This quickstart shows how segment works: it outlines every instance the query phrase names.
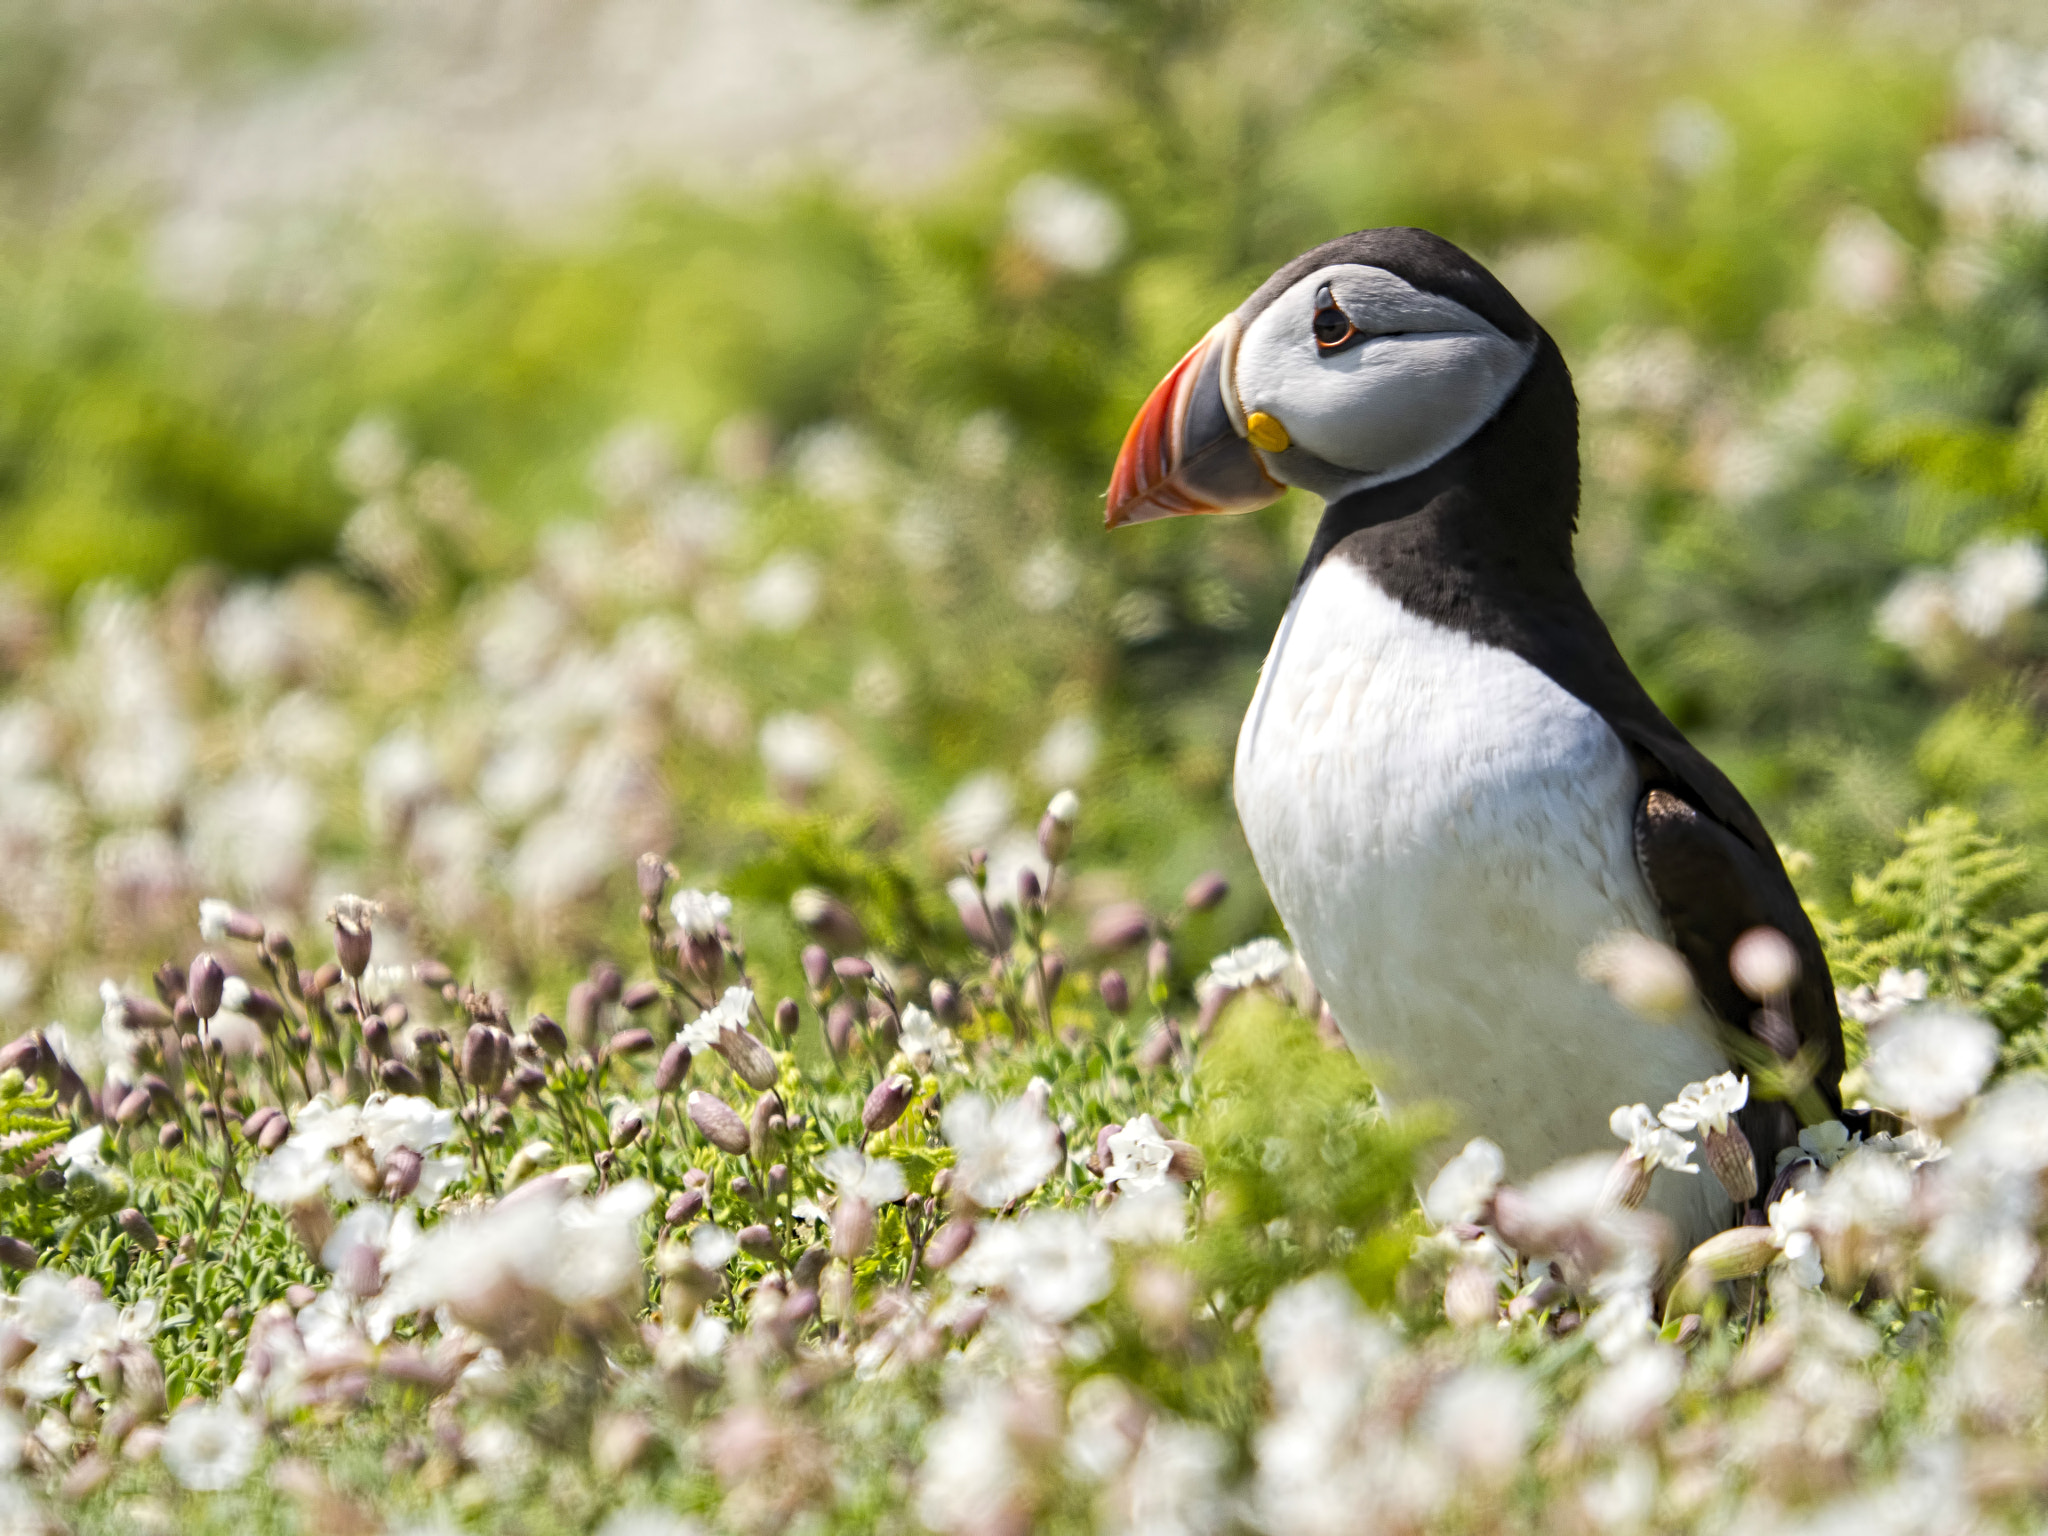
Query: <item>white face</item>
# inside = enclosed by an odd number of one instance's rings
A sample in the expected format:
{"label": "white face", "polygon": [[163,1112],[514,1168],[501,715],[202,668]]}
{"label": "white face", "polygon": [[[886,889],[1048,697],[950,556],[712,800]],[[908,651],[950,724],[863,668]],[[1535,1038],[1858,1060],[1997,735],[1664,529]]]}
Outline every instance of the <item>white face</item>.
{"label": "white face", "polygon": [[1260,454],[1274,477],[1329,498],[1413,473],[1454,449],[1486,422],[1519,384],[1535,353],[1535,342],[1515,342],[1471,310],[1450,299],[1422,291],[1382,268],[1339,263],[1306,275],[1275,299],[1247,328],[1238,346],[1234,372],[1239,403],[1245,413],[1264,412],[1283,425],[1292,443],[1288,450]]}

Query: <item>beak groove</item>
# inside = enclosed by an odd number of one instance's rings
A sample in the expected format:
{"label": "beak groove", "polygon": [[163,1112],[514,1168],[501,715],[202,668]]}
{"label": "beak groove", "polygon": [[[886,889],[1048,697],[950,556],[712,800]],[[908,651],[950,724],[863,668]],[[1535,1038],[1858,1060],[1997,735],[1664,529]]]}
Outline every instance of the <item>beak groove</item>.
{"label": "beak groove", "polygon": [[1107,493],[1106,525],[1111,528],[1173,516],[1244,511],[1269,504],[1284,492],[1245,437],[1246,427],[1233,383],[1239,328],[1235,315],[1227,316],[1175,365],[1150,395],[1127,432]]}

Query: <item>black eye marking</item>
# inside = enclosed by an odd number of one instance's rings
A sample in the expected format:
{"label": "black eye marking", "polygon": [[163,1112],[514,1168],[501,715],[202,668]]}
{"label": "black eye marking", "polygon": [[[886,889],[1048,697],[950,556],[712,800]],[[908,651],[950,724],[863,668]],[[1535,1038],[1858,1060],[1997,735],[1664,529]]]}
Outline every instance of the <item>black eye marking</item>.
{"label": "black eye marking", "polygon": [[1334,299],[1327,283],[1319,288],[1311,327],[1319,355],[1326,356],[1358,344],[1365,339]]}

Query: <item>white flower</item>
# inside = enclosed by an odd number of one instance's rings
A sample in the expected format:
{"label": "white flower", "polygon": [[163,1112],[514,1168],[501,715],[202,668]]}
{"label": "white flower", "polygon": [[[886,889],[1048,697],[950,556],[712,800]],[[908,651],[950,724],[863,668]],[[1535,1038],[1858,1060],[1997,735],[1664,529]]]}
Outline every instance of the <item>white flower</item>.
{"label": "white flower", "polygon": [[1085,275],[1102,271],[1122,253],[1126,236],[1125,220],[1118,206],[1099,190],[1070,178],[1040,171],[1025,178],[1015,188],[1008,203],[1012,235],[1032,253],[1056,268]]}
{"label": "white flower", "polygon": [[1082,781],[1092,769],[1100,750],[1100,734],[1089,719],[1079,716],[1070,716],[1054,721],[1032,753],[1031,770],[1040,783],[1068,783]]}
{"label": "white flower", "polygon": [[1840,310],[1857,315],[1879,315],[1893,308],[1903,295],[1908,274],[1909,247],[1883,219],[1866,208],[1850,208],[1837,215],[1826,230],[1817,262],[1816,286],[1821,298]]}
{"label": "white flower", "polygon": [[938,1070],[957,1066],[960,1055],[958,1045],[951,1033],[937,1022],[929,1011],[914,1004],[904,1004],[901,1010],[898,1046],[910,1060],[922,1070]]}
{"label": "white flower", "polygon": [[917,1517],[927,1528],[953,1536],[980,1536],[991,1529],[1028,1529],[1028,1521],[1012,1522],[1004,1517],[1021,1512],[1020,1504],[1030,1473],[1011,1435],[1012,1408],[1011,1387],[1001,1379],[964,1381],[945,1414],[925,1433],[923,1458],[916,1475]]}
{"label": "white flower", "polygon": [[400,1147],[423,1153],[448,1141],[453,1136],[455,1119],[453,1110],[443,1109],[421,1096],[372,1094],[357,1119],[358,1131],[381,1166]]}
{"label": "white flower", "polygon": [[1610,1129],[1615,1136],[1627,1144],[1626,1154],[1649,1168],[1664,1167],[1683,1172],[1696,1173],[1698,1168],[1688,1160],[1696,1144],[1686,1141],[1674,1131],[1659,1123],[1644,1104],[1618,1107],[1610,1117]]}
{"label": "white flower", "polygon": [[994,1108],[981,1094],[967,1093],[947,1104],[941,1119],[942,1135],[955,1151],[954,1187],[985,1209],[997,1209],[1034,1191],[1060,1166],[1063,1158],[1058,1129],[1031,1100],[1019,1097]]}
{"label": "white flower", "polygon": [[1574,1416],[1580,1431],[1596,1443],[1634,1436],[1649,1427],[1678,1388],[1684,1375],[1684,1357],[1676,1350],[1664,1345],[1649,1345],[1629,1351],[1611,1364],[1586,1388]]}
{"label": "white flower", "polygon": [[1702,1082],[1688,1083],[1676,1099],[1658,1112],[1658,1119],[1676,1131],[1697,1130],[1703,1133],[1726,1133],[1731,1116],[1748,1102],[1749,1080],[1728,1071]]}
{"label": "white flower", "polygon": [[613,1512],[598,1529],[595,1536],[701,1536],[704,1528],[696,1521],[656,1505],[640,1504]]}
{"label": "white flower", "polygon": [[752,990],[746,987],[737,986],[726,989],[719,1002],[682,1027],[679,1036],[692,1051],[716,1047],[725,1032],[743,1030],[750,1019],[754,998]]}
{"label": "white flower", "polygon": [[1966,548],[1956,561],[1952,581],[1956,622],[1967,632],[1984,640],[1998,636],[2012,616],[2037,603],[2048,588],[2048,559],[2038,538],[2028,534],[2009,540],[1981,540]]}
{"label": "white flower", "polygon": [[182,1486],[196,1491],[217,1492],[239,1485],[252,1469],[263,1437],[259,1424],[239,1408],[226,1402],[183,1408],[166,1424],[161,1449],[162,1461]]}
{"label": "white flower", "polygon": [[1495,1193],[1505,1172],[1504,1154],[1496,1144],[1484,1138],[1474,1138],[1439,1170],[1422,1199],[1425,1216],[1438,1227],[1475,1221]]}
{"label": "white flower", "polygon": [[1118,1518],[1115,1528],[1129,1536],[1210,1536],[1231,1524],[1229,1506],[1223,1495],[1222,1480],[1229,1463],[1229,1444],[1217,1430],[1163,1415],[1151,1419],[1111,1498],[1111,1507]]}
{"label": "white flower", "polygon": [[702,939],[714,937],[719,925],[729,918],[733,909],[731,900],[720,892],[685,889],[677,892],[670,901],[671,915],[679,928],[692,937]]}
{"label": "white flower", "polygon": [[822,1175],[837,1188],[842,1197],[860,1200],[871,1206],[879,1207],[904,1198],[907,1191],[906,1178],[901,1164],[892,1159],[873,1159],[854,1148],[840,1147],[826,1155],[819,1164]]}
{"label": "white flower", "polygon": [[1926,1005],[1896,1017],[1873,1031],[1864,1067],[1874,1098],[1920,1121],[1939,1120],[1961,1108],[1982,1086],[1999,1057],[2000,1037],[1995,1027],[1965,1012],[1940,1005]]}
{"label": "white flower", "polygon": [[228,926],[236,911],[230,902],[215,898],[203,898],[199,904],[199,928],[203,941],[209,943],[222,943],[229,937]]}
{"label": "white flower", "polygon": [[805,555],[793,553],[775,556],[763,566],[746,588],[741,608],[752,625],[775,634],[788,634],[802,627],[814,613],[824,585],[816,563]]}
{"label": "white flower", "polygon": [[837,766],[840,751],[837,739],[827,725],[815,716],[787,711],[770,717],[760,726],[759,753],[772,778],[799,788],[812,788],[829,777]]}
{"label": "white flower", "polygon": [[1005,775],[993,771],[976,774],[960,782],[940,809],[933,823],[941,844],[950,849],[963,850],[988,844],[1010,824],[1015,802],[1014,791]]}
{"label": "white flower", "polygon": [[1928,976],[1922,968],[1904,972],[1892,966],[1886,969],[1875,986],[1866,983],[1848,991],[1837,990],[1837,1000],[1842,1012],[1867,1028],[1884,1022],[1911,1004],[1925,1000],[1928,995]]}
{"label": "white flower", "polygon": [[689,1241],[692,1260],[707,1270],[716,1271],[724,1268],[738,1252],[737,1237],[728,1230],[714,1223],[704,1223],[691,1230]]}
{"label": "white flower", "polygon": [[1046,814],[1059,824],[1070,827],[1077,821],[1081,809],[1079,797],[1072,788],[1059,790],[1049,802]]}
{"label": "white flower", "polygon": [[1907,572],[1877,606],[1873,619],[1873,631],[1882,639],[1927,660],[1956,627],[1953,592],[1946,573],[1924,569]]}
{"label": "white flower", "polygon": [[1102,1176],[1105,1184],[1131,1193],[1158,1188],[1171,1180],[1170,1167],[1174,1153],[1164,1131],[1150,1114],[1140,1114],[1125,1124],[1107,1140],[1111,1163]]}
{"label": "white flower", "polygon": [[1659,1021],[1674,1019],[1691,1006],[1696,996],[1693,978],[1684,958],[1669,946],[1634,931],[1619,932],[1585,950],[1578,959],[1579,975],[1605,986],[1618,1002],[1641,1017]]}
{"label": "white flower", "polygon": [[97,1125],[70,1138],[56,1151],[55,1160],[59,1165],[95,1174],[106,1172],[102,1151],[106,1133],[104,1125]]}
{"label": "white flower", "polygon": [[1772,1240],[1780,1248],[1781,1256],[1772,1269],[1800,1290],[1815,1290],[1824,1279],[1818,1247],[1810,1229],[1816,1218],[1806,1193],[1801,1190],[1790,1190],[1772,1205],[1768,1213]]}
{"label": "white flower", "polygon": [[1111,1250],[1086,1214],[1062,1210],[1033,1210],[1014,1220],[985,1220],[979,1226],[975,1241],[950,1272],[957,1285],[1001,1292],[1028,1315],[1045,1322],[1065,1322],[1108,1294],[1113,1278]]}
{"label": "white flower", "polygon": [[1828,1120],[1800,1129],[1796,1146],[1780,1149],[1776,1161],[1777,1168],[1783,1168],[1803,1155],[1809,1157],[1823,1168],[1832,1168],[1850,1148],[1860,1143],[1860,1137],[1853,1135],[1839,1120]]}
{"label": "white flower", "polygon": [[1462,1368],[1434,1389],[1423,1409],[1423,1423],[1432,1441],[1464,1472],[1494,1483],[1515,1472],[1538,1422],[1538,1398],[1521,1372],[1499,1366],[1478,1365]]}
{"label": "white flower", "polygon": [[1214,958],[1198,989],[1213,986],[1235,991],[1278,979],[1285,974],[1294,961],[1293,951],[1280,940],[1262,937]]}

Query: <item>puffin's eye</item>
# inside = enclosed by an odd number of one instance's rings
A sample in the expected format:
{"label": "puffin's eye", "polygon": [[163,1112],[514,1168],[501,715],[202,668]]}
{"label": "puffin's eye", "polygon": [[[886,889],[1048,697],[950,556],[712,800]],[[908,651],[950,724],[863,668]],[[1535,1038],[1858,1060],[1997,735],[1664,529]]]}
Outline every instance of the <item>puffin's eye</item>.
{"label": "puffin's eye", "polygon": [[1319,289],[1311,328],[1320,354],[1326,354],[1342,348],[1359,335],[1349,318],[1335,302],[1328,284]]}

